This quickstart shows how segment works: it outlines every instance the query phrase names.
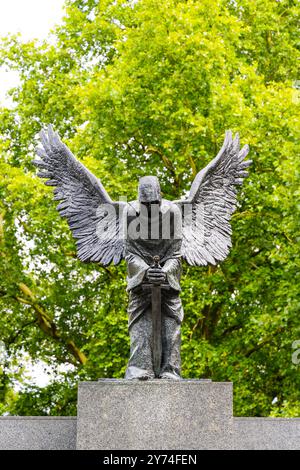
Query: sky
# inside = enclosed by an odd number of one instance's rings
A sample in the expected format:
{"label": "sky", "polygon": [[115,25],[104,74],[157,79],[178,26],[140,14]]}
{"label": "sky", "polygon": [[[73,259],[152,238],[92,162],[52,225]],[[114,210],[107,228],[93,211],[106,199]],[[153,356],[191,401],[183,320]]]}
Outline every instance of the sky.
{"label": "sky", "polygon": [[[64,0],[0,0],[0,38],[10,33],[14,34],[21,33],[23,40],[38,39],[45,39],[50,31],[55,25],[60,23],[64,12],[63,8]],[[0,105],[8,106],[11,104],[10,99],[5,96],[9,89],[18,85],[18,72],[7,72],[0,66]]]}
{"label": "sky", "polygon": [[[0,38],[10,33],[15,34],[20,32],[24,41],[35,39],[45,39],[52,28],[61,21],[64,12],[63,8],[64,0],[0,0]],[[0,105],[8,106],[12,105],[10,99],[5,96],[7,91],[11,88],[17,86],[19,82],[17,72],[11,72],[7,71],[2,67],[0,67]],[[28,372],[31,377],[31,383],[41,386],[46,385],[50,379],[46,371],[51,372],[51,369],[40,361],[34,364],[27,360],[27,368]],[[1,343],[0,345],[0,361],[1,359]]]}

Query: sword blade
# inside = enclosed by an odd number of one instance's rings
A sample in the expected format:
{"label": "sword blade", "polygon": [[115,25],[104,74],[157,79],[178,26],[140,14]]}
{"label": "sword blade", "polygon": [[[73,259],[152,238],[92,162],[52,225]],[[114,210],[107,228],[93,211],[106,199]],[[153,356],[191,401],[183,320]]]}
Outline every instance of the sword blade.
{"label": "sword blade", "polygon": [[162,329],[161,320],[161,285],[152,285],[152,332],[153,364],[154,372],[156,377],[158,377],[160,373],[161,368],[162,354],[162,336],[161,327]]}

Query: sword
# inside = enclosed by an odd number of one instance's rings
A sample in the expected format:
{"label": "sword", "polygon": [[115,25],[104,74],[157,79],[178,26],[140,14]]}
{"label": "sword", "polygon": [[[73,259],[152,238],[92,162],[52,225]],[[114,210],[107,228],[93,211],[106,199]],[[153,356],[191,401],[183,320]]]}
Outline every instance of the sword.
{"label": "sword", "polygon": [[[161,309],[161,290],[164,289],[168,290],[171,287],[167,284],[155,284],[149,283],[142,286],[144,290],[151,290],[152,316],[152,352],[153,366],[155,377],[159,377],[161,369],[162,357],[162,332]],[[160,256],[153,256],[153,263],[154,261],[153,267],[160,267]]]}

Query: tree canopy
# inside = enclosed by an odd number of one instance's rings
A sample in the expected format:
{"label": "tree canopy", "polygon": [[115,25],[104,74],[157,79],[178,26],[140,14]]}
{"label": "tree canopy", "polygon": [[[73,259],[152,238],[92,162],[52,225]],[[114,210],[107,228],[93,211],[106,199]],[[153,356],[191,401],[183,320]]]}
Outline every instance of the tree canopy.
{"label": "tree canopy", "polygon": [[[240,133],[242,144],[248,143],[253,164],[239,197],[238,208],[232,219],[233,247],[227,261],[214,267],[184,267],[181,293],[185,312],[182,343],[183,376],[234,382],[234,413],[238,416],[298,416],[300,411],[300,367],[292,362],[293,342],[300,339],[300,189],[300,97],[298,84],[300,3],[296,0],[102,0],[68,0],[63,24],[58,26],[49,40],[23,42],[19,36],[4,37],[0,44],[0,64],[20,73],[20,86],[9,91],[14,106],[0,108],[0,339],[3,343],[0,367],[0,412],[25,415],[67,415],[76,413],[76,389],[78,381],[123,376],[129,352],[126,310],[126,264],[106,268],[93,264],[82,264],[76,258],[75,244],[67,224],[56,211],[51,188],[45,187],[36,175],[32,162],[38,131],[51,122],[76,156],[99,178],[113,199],[125,194],[130,200],[136,197],[138,177],[148,174],[159,176],[164,197],[176,199],[187,191],[194,177],[218,152],[227,129]],[[24,372],[26,354],[33,362],[40,360],[52,367],[53,378],[47,387],[36,387]],[[16,381],[23,385],[18,392],[15,387]]]}

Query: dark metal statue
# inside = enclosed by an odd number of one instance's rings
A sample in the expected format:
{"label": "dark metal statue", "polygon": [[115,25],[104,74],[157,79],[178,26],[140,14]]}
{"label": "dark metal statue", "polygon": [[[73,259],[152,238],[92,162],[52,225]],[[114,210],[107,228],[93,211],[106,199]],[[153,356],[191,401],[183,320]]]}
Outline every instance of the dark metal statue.
{"label": "dark metal statue", "polygon": [[46,185],[55,186],[54,198],[61,201],[57,207],[61,215],[66,217],[77,243],[78,258],[85,262],[94,262],[106,265],[111,263],[118,264],[124,257],[128,268],[128,280],[129,303],[128,312],[131,349],[125,378],[142,380],[154,378],[180,379],[180,328],[183,317],[183,310],[179,295],[180,289],[181,257],[191,265],[217,264],[226,258],[231,246],[231,235],[230,218],[236,207],[237,187],[248,174],[245,170],[252,162],[244,160],[250,149],[246,145],[240,150],[238,134],[233,140],[230,131],[226,132],[224,143],[219,153],[195,178],[188,196],[184,199],[172,202],[162,198],[158,179],[152,175],[140,178],[137,201],[112,201],[99,180],[80,163],[49,125],[48,133],[41,132],[42,147],[36,150],[41,159],[33,161],[42,171],[38,173],[40,177],[47,178]]}

